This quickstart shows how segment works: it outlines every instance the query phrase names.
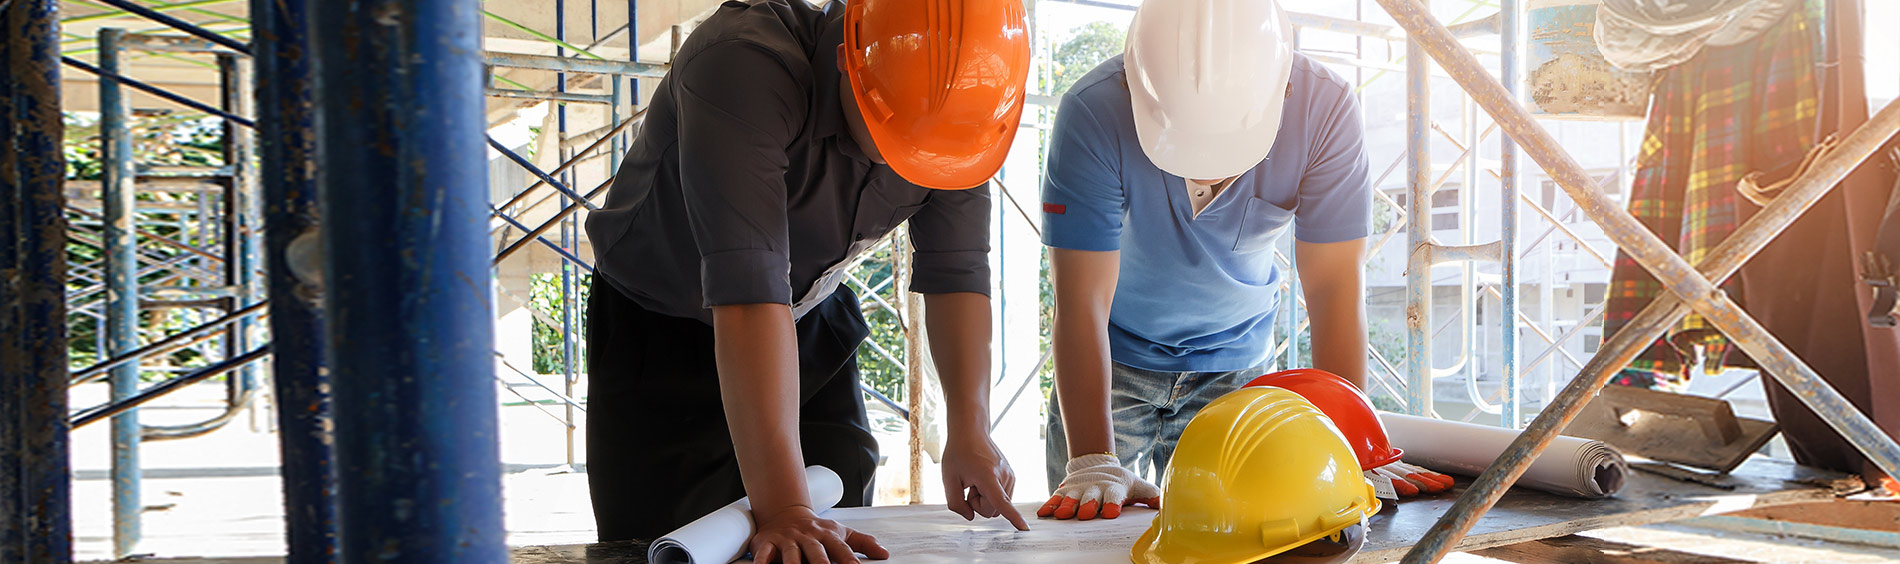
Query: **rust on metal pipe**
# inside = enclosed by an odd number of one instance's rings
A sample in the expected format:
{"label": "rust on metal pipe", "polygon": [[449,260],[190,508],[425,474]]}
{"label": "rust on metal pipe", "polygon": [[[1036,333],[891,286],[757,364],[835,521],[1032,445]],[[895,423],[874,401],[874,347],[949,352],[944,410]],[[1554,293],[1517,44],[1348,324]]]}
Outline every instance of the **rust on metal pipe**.
{"label": "rust on metal pipe", "polygon": [[[1783,357],[1791,374],[1776,372],[1776,377],[1800,382],[1811,373],[1778,342],[1748,321],[1710,282],[1629,215],[1590,186],[1587,175],[1484,70],[1423,7],[1409,0],[1378,0],[1419,45],[1445,68],[1449,74],[1562,186],[1584,212],[1659,280],[1668,280],[1673,297],[1706,314],[1721,327],[1749,334],[1753,346]],[[1559,429],[1581,409],[1586,399],[1607,380],[1609,373],[1627,363],[1639,347],[1631,344],[1601,351],[1586,368],[1585,376],[1573,381],[1565,391],[1450,510],[1405,559],[1405,563],[1432,562],[1442,558],[1542,450],[1547,447]],[[1625,328],[1624,333],[1659,333],[1670,324],[1657,314]],[[1679,317],[1684,308],[1673,308],[1661,299],[1648,309],[1676,309],[1671,317]],[[1822,385],[1807,401],[1833,391]],[[1728,259],[1737,265],[1751,252]],[[1628,343],[1630,335],[1620,334],[1613,341]],[[1788,205],[1812,205],[1808,203],[1789,201]]]}

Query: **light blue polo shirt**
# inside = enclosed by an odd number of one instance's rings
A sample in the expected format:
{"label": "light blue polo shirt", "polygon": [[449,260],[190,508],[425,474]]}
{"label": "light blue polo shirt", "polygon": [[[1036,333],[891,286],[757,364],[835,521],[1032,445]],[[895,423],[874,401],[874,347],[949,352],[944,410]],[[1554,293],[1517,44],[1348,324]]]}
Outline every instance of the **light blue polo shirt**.
{"label": "light blue polo shirt", "polygon": [[1110,318],[1109,337],[1112,360],[1132,367],[1158,371],[1231,371],[1264,364],[1283,274],[1271,251],[1290,223],[1296,240],[1318,244],[1365,238],[1370,232],[1371,194],[1359,107],[1346,80],[1309,58],[1296,54],[1278,136],[1267,159],[1235,180],[1196,216],[1181,178],[1159,170],[1145,155],[1137,139],[1121,56],[1110,58],[1082,78],[1062,97],[1049,150],[1043,189],[1043,242],[1051,247],[1089,251],[1120,251],[1120,274]]}

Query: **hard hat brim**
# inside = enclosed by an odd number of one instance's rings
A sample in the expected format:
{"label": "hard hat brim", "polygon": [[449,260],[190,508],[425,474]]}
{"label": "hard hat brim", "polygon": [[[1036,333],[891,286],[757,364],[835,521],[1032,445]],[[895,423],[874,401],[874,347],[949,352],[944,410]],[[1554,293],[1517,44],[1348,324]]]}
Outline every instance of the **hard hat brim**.
{"label": "hard hat brim", "polygon": [[1314,534],[1284,545],[1260,550],[1237,550],[1220,554],[1190,553],[1165,546],[1160,536],[1162,528],[1161,518],[1159,514],[1138,539],[1131,550],[1131,563],[1136,564],[1178,564],[1184,562],[1194,562],[1198,564],[1248,564],[1275,556],[1324,538],[1353,526],[1366,524],[1370,517],[1382,510],[1382,503],[1376,496],[1370,483],[1366,483],[1368,505],[1362,509],[1360,519],[1344,523],[1338,526],[1318,531]]}

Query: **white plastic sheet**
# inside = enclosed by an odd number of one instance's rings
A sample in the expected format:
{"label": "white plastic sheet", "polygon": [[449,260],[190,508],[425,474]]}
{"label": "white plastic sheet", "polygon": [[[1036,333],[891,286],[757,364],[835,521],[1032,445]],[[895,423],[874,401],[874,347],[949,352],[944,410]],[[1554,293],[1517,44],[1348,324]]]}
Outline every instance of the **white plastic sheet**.
{"label": "white plastic sheet", "polygon": [[[1516,430],[1452,421],[1381,412],[1379,416],[1393,445],[1403,450],[1405,462],[1441,472],[1471,476],[1479,475],[1500,456],[1520,433]],[[1590,499],[1612,496],[1623,486],[1629,471],[1623,456],[1612,447],[1600,441],[1559,435],[1514,484],[1560,495]]]}
{"label": "white plastic sheet", "polygon": [[[733,503],[706,515],[653,542],[648,551],[648,562],[655,564],[726,564],[737,560],[746,555],[748,542],[755,531],[748,498],[741,498]],[[843,485],[839,476],[827,468],[815,465],[805,468],[806,485],[814,508],[820,514],[836,506],[842,497]]]}

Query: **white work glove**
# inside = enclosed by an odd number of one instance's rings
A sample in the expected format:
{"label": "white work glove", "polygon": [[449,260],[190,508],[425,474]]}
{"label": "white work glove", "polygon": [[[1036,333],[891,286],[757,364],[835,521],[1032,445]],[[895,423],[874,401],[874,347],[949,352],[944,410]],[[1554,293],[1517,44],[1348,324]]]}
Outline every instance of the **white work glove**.
{"label": "white work glove", "polygon": [[1124,505],[1139,504],[1159,509],[1161,490],[1155,485],[1143,480],[1132,471],[1121,466],[1116,456],[1108,454],[1090,454],[1070,459],[1066,466],[1067,476],[1046,504],[1038,510],[1038,516],[1047,518],[1089,520],[1098,517],[1113,519],[1119,516]]}
{"label": "white work glove", "polygon": [[1372,482],[1380,497],[1387,499],[1416,496],[1422,493],[1438,493],[1451,489],[1454,484],[1453,479],[1447,475],[1397,461],[1365,471],[1365,478]]}

